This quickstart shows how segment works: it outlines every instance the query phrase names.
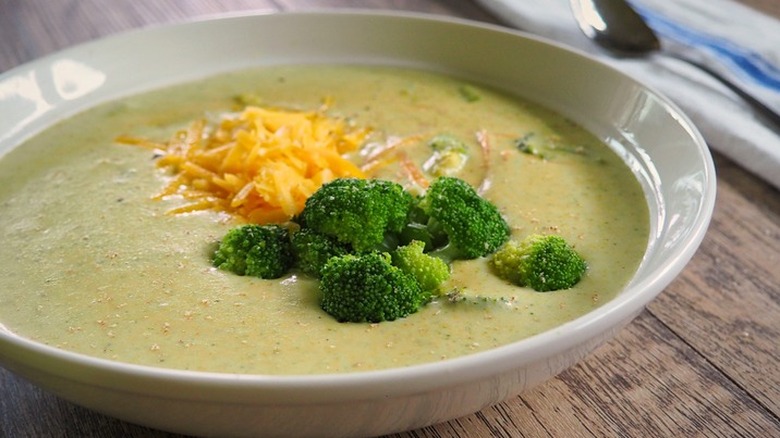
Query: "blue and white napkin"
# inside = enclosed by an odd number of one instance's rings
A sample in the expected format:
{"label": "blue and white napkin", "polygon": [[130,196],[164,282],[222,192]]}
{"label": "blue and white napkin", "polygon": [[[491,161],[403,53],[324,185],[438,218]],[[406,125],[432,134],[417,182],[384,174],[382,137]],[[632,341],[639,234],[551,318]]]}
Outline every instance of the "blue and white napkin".
{"label": "blue and white napkin", "polygon": [[[574,20],[568,0],[476,0],[483,6],[509,25],[583,50],[662,92],[680,106],[700,130],[710,146],[780,189],[780,132],[757,116],[749,106],[722,84],[696,68],[670,57],[656,56],[645,58],[614,58],[585,37]],[[731,0],[631,0],[631,4],[660,36],[679,47],[681,43],[698,55],[715,60],[731,74],[743,78],[754,93],[759,93],[764,100],[780,109],[780,21]]]}

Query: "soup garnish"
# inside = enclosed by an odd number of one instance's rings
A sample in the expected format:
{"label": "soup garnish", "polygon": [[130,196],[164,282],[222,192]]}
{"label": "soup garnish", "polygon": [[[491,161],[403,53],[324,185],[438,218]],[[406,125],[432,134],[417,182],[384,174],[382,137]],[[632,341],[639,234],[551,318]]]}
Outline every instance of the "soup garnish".
{"label": "soup garnish", "polygon": [[157,166],[171,169],[175,176],[155,198],[179,194],[192,202],[173,209],[171,213],[183,213],[207,209],[226,211],[256,223],[284,222],[301,212],[306,199],[324,183],[338,177],[364,177],[365,173],[343,155],[358,148],[367,134],[367,130],[356,128],[344,119],[326,116],[325,108],[307,112],[247,106],[237,113],[224,113],[213,127],[202,118],[192,122],[185,130],[177,131],[170,140],[161,143],[124,134],[115,139],[121,143],[141,146],[155,150]]}
{"label": "soup garnish", "polygon": [[450,276],[450,263],[455,260],[469,260],[493,255],[491,265],[497,274],[520,286],[527,286],[541,292],[572,288],[585,272],[586,263],[561,236],[553,235],[532,235],[520,243],[512,242],[505,245],[510,235],[509,225],[494,204],[478,195],[469,184],[455,177],[438,177],[422,196],[412,197],[400,184],[385,180],[337,179],[325,184],[308,199],[298,221],[287,224],[286,229],[276,225],[244,225],[233,229],[222,239],[213,259],[214,265],[240,275],[251,275],[267,279],[279,278],[300,259],[306,272],[319,278],[320,307],[340,322],[364,322],[375,323],[394,320],[416,312],[433,299],[453,293],[441,287]]}

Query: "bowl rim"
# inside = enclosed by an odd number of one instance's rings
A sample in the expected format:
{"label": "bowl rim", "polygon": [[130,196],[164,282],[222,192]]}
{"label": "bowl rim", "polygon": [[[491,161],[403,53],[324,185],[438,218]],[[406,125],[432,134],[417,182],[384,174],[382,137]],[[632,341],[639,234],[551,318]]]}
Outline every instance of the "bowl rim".
{"label": "bowl rim", "polygon": [[[247,374],[194,371],[156,367],[103,359],[54,347],[14,334],[0,324],[0,348],[5,344],[37,356],[51,358],[54,362],[74,365],[79,369],[102,370],[111,374],[154,380],[229,389],[247,394],[271,390],[299,393],[301,402],[316,403],[323,401],[311,395],[318,389],[328,393],[327,400],[356,398],[354,390],[360,388],[359,398],[417,393],[476,380],[558,354],[589,341],[593,336],[615,328],[617,322],[629,322],[677,276],[692,257],[705,235],[714,208],[716,183],[714,165],[708,148],[700,133],[680,108],[656,89],[577,49],[546,38],[494,24],[463,18],[416,12],[361,9],[311,9],[302,11],[256,11],[209,15],[179,22],[154,25],[117,33],[74,45],[14,67],[0,74],[0,82],[13,76],[28,72],[56,58],[96,48],[105,43],[135,38],[139,34],[207,24],[213,21],[271,19],[288,16],[331,17],[373,17],[434,22],[514,35],[518,38],[529,39],[601,65],[655,95],[666,110],[677,117],[688,130],[704,162],[705,197],[697,213],[696,226],[676,253],[668,259],[659,275],[628,286],[616,297],[575,319],[533,336],[485,351],[435,362],[381,370],[301,375]],[[0,136],[0,157],[40,131],[36,130],[18,139]],[[133,391],[133,384],[127,383],[126,390]],[[69,116],[86,108],[76,108]]]}

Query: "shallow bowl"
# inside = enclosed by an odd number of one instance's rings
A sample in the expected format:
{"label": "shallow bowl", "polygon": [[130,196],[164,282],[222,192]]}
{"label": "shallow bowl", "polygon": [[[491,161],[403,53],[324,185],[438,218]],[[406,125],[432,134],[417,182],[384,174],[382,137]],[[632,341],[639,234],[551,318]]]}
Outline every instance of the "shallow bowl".
{"label": "shallow bowl", "polygon": [[490,25],[424,15],[357,12],[316,12],[234,16],[136,31],[71,48],[11,70],[0,76],[0,154],[57,121],[107,100],[166,85],[251,66],[292,63],[354,63],[408,66],[452,74],[539,102],[575,120],[602,139],[623,157],[643,186],[650,213],[651,234],[644,258],[633,279],[615,299],[571,322],[519,342],[477,354],[429,364],[389,370],[332,375],[289,376],[243,375],[177,371],[113,362],[64,351],[25,339],[0,326],[0,365],[69,401],[131,422],[185,434],[225,436],[369,436],[417,428],[472,413],[540,384],[580,360],[627,324],[676,277],[695,252],[707,228],[715,198],[715,177],[712,161],[703,139],[684,114],[659,93],[586,55],[525,34]]}

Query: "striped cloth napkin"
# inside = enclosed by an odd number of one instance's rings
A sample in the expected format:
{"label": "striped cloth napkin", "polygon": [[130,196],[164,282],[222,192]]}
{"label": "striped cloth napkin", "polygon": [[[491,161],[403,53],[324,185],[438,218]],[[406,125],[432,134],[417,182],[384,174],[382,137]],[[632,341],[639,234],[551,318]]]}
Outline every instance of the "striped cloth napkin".
{"label": "striped cloth napkin", "polygon": [[[660,56],[619,59],[611,56],[585,37],[574,20],[568,0],[475,0],[510,26],[581,49],[667,95],[684,111],[699,129],[710,146],[780,189],[780,130],[765,122],[746,104],[726,87],[698,69],[670,57]],[[767,103],[780,111],[780,21],[731,0],[630,0],[632,5],[659,35],[664,43],[688,49],[700,60],[704,57],[717,62],[717,67],[729,75],[738,78]]]}

